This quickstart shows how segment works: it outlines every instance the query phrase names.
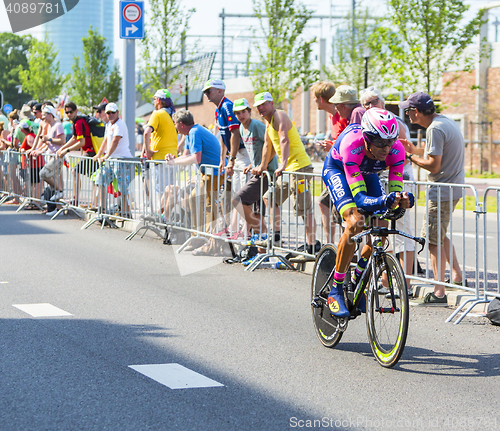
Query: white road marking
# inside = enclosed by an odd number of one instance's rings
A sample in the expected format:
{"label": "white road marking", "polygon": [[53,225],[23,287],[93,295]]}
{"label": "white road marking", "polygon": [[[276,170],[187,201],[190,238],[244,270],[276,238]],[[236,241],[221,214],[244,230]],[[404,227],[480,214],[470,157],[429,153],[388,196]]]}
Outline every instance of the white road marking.
{"label": "white road marking", "polygon": [[[468,238],[476,238],[476,236],[477,235],[470,233],[465,233],[465,234],[461,232],[454,232],[452,233],[454,236],[458,236]],[[478,235],[477,237],[480,238],[484,238],[484,236],[482,235]],[[488,239],[494,239],[492,238],[494,237],[490,236],[485,237]]]}
{"label": "white road marking", "polygon": [[176,363],[171,363],[169,364],[132,365],[129,366],[129,367],[142,374],[172,389],[198,388],[207,387],[219,387],[224,385]]}
{"label": "white road marking", "polygon": [[48,303],[40,303],[38,304],[14,304],[13,306],[26,313],[34,317],[50,317],[67,316],[71,316],[71,314],[63,310]]}

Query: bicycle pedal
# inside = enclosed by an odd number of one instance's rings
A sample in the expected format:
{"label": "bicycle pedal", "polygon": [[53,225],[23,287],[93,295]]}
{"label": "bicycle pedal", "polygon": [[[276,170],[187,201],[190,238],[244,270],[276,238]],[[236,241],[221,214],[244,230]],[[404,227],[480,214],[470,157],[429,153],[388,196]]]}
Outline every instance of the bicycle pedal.
{"label": "bicycle pedal", "polygon": [[322,308],[323,306],[323,304],[320,298],[318,297],[316,297],[312,300],[311,305],[314,308]]}

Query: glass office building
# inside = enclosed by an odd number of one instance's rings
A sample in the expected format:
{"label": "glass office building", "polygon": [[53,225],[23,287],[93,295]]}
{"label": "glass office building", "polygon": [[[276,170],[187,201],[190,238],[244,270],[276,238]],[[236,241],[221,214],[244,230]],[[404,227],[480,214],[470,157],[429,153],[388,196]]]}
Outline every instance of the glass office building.
{"label": "glass office building", "polygon": [[108,65],[110,69],[114,66],[114,59],[115,11],[113,0],[80,0],[76,6],[62,16],[55,19],[24,33],[28,33],[41,40],[47,35],[49,41],[53,43],[55,48],[58,52],[58,57],[61,72],[65,74],[72,72],[72,66],[74,62],[74,56],[79,56],[81,65],[83,61],[83,47],[82,38],[87,36],[90,26],[106,38],[106,42],[111,52]]}

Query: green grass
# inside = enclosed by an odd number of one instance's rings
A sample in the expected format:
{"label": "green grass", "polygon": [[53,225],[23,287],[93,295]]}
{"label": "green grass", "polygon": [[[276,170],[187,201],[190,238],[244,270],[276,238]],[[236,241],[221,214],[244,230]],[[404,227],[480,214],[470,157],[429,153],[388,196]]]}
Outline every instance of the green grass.
{"label": "green grass", "polygon": [[[497,212],[497,203],[496,196],[487,196],[486,211],[493,213]],[[473,196],[465,196],[465,211],[475,211],[475,200]],[[420,196],[417,202],[417,206],[426,206],[425,192],[420,192]],[[456,210],[463,210],[463,200],[459,200],[461,201],[457,205]]]}
{"label": "green grass", "polygon": [[471,173],[468,171],[466,171],[466,177],[478,178],[482,178],[486,179],[491,178],[500,178],[500,174],[498,173],[490,173],[492,174],[487,173],[479,174],[480,173],[476,170]]}

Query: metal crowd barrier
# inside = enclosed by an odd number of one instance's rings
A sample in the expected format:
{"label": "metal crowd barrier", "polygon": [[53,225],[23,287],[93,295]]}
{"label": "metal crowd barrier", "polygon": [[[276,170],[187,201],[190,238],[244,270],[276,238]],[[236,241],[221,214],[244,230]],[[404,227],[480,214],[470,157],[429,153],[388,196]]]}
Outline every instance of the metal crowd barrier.
{"label": "metal crowd barrier", "polygon": [[[93,216],[81,229],[85,229],[96,222],[116,228],[116,220],[132,220],[141,224],[126,239],[132,239],[138,232],[151,230],[166,240],[169,234],[178,233],[182,243],[179,253],[197,238],[206,242],[211,238],[238,246],[248,246],[248,229],[243,227],[243,238],[229,238],[216,234],[232,225],[232,203],[236,187],[230,187],[226,175],[216,175],[218,166],[171,166],[162,161],[153,161],[141,159],[108,159],[101,165],[89,158],[75,155],[66,156],[63,166],[56,163],[54,177],[63,182],[62,197],[54,203],[41,194],[42,179],[37,178],[41,167],[34,164],[33,159],[19,152],[3,151],[0,155],[0,205],[13,197],[21,201],[18,211],[30,204],[41,206],[45,204],[56,205],[57,211],[53,219],[63,212],[71,210],[81,217],[82,211],[92,212]],[[454,311],[446,321],[450,321],[461,312],[456,325],[478,304],[489,302],[488,297],[500,296],[500,207],[500,188],[489,187],[480,202],[476,188],[470,185],[405,181],[406,186],[428,195],[430,186],[437,187],[438,208],[443,204],[441,196],[459,189],[463,209],[448,209],[450,221],[447,233],[451,250],[455,247],[464,280],[468,279],[473,285],[469,286],[453,284],[453,272],[448,272],[450,282],[435,281],[428,245],[421,256],[412,256],[414,273],[407,273],[407,279],[426,284],[437,284],[471,293],[473,297],[468,299]],[[330,241],[336,243],[342,231],[340,226],[333,235],[334,222],[317,205],[324,186],[319,174],[296,172],[284,172],[281,180],[276,182],[266,171],[269,185],[266,212],[263,197],[265,191],[262,185],[259,202],[259,232],[267,225],[268,241],[260,246],[265,252],[257,256],[247,270],[253,271],[271,258],[279,259],[288,268],[292,268],[284,254],[292,255],[291,261],[314,261],[316,241],[324,244]],[[414,234],[420,235],[423,217],[429,215],[429,200],[424,206],[418,204],[404,216]],[[495,192],[496,214],[495,227],[489,230],[488,223],[494,216],[486,211],[487,198]],[[465,199],[468,191],[473,198],[473,210],[466,210]],[[419,262],[425,270],[425,275],[420,275],[415,271]],[[55,155],[44,155],[44,165],[49,164]],[[405,269],[409,253],[404,247],[403,262]],[[441,247],[438,247],[437,262],[441,266]],[[274,235],[279,232],[281,238],[277,242]],[[292,188],[296,198],[290,198]],[[436,224],[441,225],[440,214]],[[280,211],[270,210],[278,206]],[[312,252],[307,248],[313,244]]]}

